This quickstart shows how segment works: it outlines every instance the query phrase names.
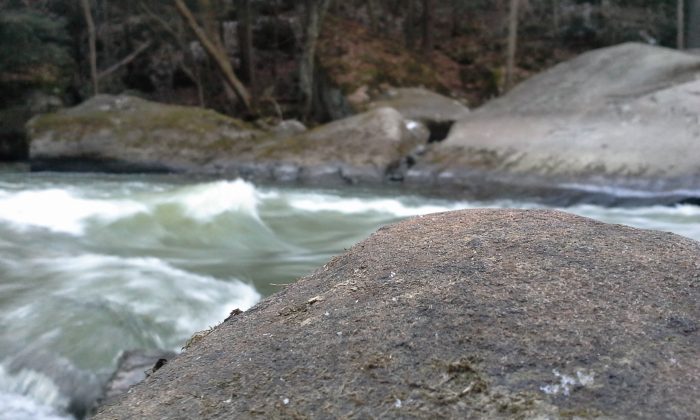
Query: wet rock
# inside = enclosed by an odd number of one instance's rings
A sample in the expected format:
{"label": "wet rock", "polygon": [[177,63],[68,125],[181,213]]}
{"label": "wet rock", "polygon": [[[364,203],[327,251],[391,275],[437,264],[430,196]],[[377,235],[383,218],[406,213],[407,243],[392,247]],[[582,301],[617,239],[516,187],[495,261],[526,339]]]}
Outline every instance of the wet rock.
{"label": "wet rock", "polygon": [[121,355],[117,364],[117,369],[105,385],[103,397],[101,399],[103,403],[107,403],[113,400],[117,397],[125,393],[133,386],[137,384],[166,364],[176,356],[174,352],[155,350],[131,350],[125,352]]}
{"label": "wet rock", "polygon": [[[700,196],[700,165],[695,157],[700,155],[700,119],[697,114],[700,104],[698,73],[700,57],[669,49],[630,43],[588,52],[568,62],[563,63],[519,85],[506,95],[475,111],[455,124],[446,140],[432,148],[419,163],[421,169],[439,173],[464,171],[482,173],[485,178],[503,180],[505,184],[535,191],[544,188],[585,191],[591,194],[608,192],[631,197],[646,191],[661,201],[666,197]],[[494,196],[502,193],[495,187]],[[468,177],[463,183],[472,183]]]}
{"label": "wet rock", "polygon": [[700,243],[672,234],[611,225],[557,211],[484,209],[444,213],[414,218],[382,229],[310,275],[220,325],[181,356],[161,368],[114,405],[103,407],[96,419],[141,418],[233,418],[258,416],[262,418],[589,418],[694,418],[700,407],[700,336],[697,326],[700,319]]}

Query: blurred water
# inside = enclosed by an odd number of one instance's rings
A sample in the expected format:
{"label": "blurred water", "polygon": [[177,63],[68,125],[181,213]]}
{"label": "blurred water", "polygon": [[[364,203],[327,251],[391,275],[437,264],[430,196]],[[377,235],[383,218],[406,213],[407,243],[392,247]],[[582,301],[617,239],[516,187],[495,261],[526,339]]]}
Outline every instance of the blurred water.
{"label": "blurred water", "polygon": [[[537,207],[530,203],[503,201],[480,203],[395,195],[355,190],[335,191],[258,187],[240,180],[198,180],[164,175],[136,176],[0,173],[0,419],[64,419],[78,400],[89,404],[113,369],[120,352],[131,348],[178,350],[194,332],[220,323],[233,308],[247,309],[263,297],[306,274],[385,224],[414,215],[464,208],[489,207]],[[672,207],[608,208],[581,205],[565,210],[610,222],[674,232],[700,240],[700,207],[685,205]]]}

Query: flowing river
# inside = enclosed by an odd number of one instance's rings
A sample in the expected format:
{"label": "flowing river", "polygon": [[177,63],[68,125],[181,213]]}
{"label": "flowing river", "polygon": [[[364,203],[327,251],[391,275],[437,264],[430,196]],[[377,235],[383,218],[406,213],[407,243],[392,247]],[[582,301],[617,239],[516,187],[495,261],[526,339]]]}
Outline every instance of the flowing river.
{"label": "flowing river", "polygon": [[[418,214],[476,207],[538,207],[533,203],[505,201],[481,202],[456,201],[360,190],[312,190],[258,186],[239,180],[212,180],[159,175],[127,175],[0,173],[0,419],[67,419],[71,397],[96,394],[114,369],[121,351],[132,349],[180,349],[194,332],[216,325],[235,308],[245,309],[319,266],[385,224]],[[673,232],[700,240],[700,207],[690,205],[617,208],[579,205],[564,210],[604,221]]]}

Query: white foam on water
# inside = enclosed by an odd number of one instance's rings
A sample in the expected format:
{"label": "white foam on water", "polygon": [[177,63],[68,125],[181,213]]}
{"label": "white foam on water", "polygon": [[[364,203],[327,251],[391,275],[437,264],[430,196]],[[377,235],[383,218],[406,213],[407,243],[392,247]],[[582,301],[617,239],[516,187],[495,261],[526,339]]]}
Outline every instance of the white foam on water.
{"label": "white foam on water", "polygon": [[573,183],[563,183],[560,187],[593,193],[600,193],[622,198],[645,198],[681,196],[696,197],[700,196],[700,190],[684,189],[679,189],[657,192],[646,190],[614,186],[596,185]]}
{"label": "white foam on water", "polygon": [[660,206],[662,205],[627,208],[607,208],[591,205],[576,205],[562,210],[589,217],[608,223],[617,223],[644,229],[650,229],[671,232],[700,241],[700,206],[688,205]]}
{"label": "white foam on water", "polygon": [[180,206],[186,216],[201,222],[206,222],[227,212],[241,212],[259,219],[257,208],[261,199],[270,196],[261,194],[253,184],[239,179],[234,181],[219,181],[179,187],[161,188],[149,192],[127,193],[120,191],[121,197],[117,198],[83,191],[79,194],[65,188],[15,191],[0,191],[0,223],[5,222],[17,230],[25,230],[33,228],[43,228],[55,232],[78,236],[83,234],[90,221],[108,223],[142,214],[151,214],[160,206],[167,204]]}
{"label": "white foam on water", "polygon": [[53,295],[72,297],[79,296],[87,300],[107,300],[129,309],[134,313],[152,318],[158,322],[173,324],[180,335],[188,336],[193,332],[221,322],[235,308],[246,310],[258,302],[261,296],[253,286],[234,278],[220,279],[210,276],[191,272],[174,266],[163,260],[152,257],[128,258],[116,256],[95,254],[84,254],[79,256],[61,257],[40,260],[36,258],[31,264],[34,270],[41,267],[52,276],[54,282],[62,282]]}
{"label": "white foam on water", "polygon": [[37,190],[23,191],[13,194],[4,193],[0,198],[0,220],[8,223],[14,227],[23,230],[30,228],[44,228],[56,232],[78,235],[83,234],[87,221],[92,218],[108,221],[131,216],[137,213],[147,211],[146,207],[138,203],[124,200],[100,200],[83,198],[76,196],[65,190],[59,189],[47,189],[45,190]]}
{"label": "white foam on water", "polygon": [[387,214],[398,217],[406,217],[446,211],[470,208],[474,208],[474,206],[465,202],[461,202],[434,204],[413,205],[407,204],[397,199],[353,198],[346,198],[337,196],[321,194],[292,195],[289,200],[289,205],[296,209],[311,212],[336,212],[346,214],[357,214],[373,212]]}
{"label": "white foam on water", "polygon": [[0,365],[0,420],[68,420],[74,417],[59,414],[59,411],[63,413],[68,405],[68,399],[60,393],[58,388],[51,379],[44,375],[29,369],[23,369],[14,374],[9,374],[1,363]]}
{"label": "white foam on water", "polygon": [[258,217],[257,208],[260,200],[260,196],[254,185],[243,180],[238,179],[234,181],[219,181],[186,187],[176,192],[174,196],[170,197],[165,201],[175,203],[183,207],[186,213],[193,218],[206,221],[228,212],[243,212],[254,217]]}
{"label": "white foam on water", "polygon": [[76,420],[71,416],[58,414],[53,408],[43,405],[28,397],[18,394],[5,393],[0,390],[0,420]]}

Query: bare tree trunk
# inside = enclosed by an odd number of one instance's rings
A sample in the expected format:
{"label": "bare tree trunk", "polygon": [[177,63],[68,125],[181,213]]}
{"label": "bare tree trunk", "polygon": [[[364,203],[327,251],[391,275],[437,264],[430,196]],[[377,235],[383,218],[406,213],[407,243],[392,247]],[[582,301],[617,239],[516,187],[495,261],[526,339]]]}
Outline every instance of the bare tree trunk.
{"label": "bare tree trunk", "polygon": [[553,22],[552,20],[553,26],[554,34],[558,36],[560,29],[560,1],[558,0],[552,0],[552,14]]}
{"label": "bare tree trunk", "polygon": [[[280,7],[279,3],[275,0],[273,3],[273,7],[275,19],[275,22],[273,26],[273,44],[275,48],[279,48],[279,25]],[[277,81],[278,75],[278,54],[273,54],[271,61],[272,71],[273,80]]]}
{"label": "bare tree trunk", "polygon": [[96,33],[95,26],[90,8],[89,0],[81,0],[81,4],[88,31],[89,54],[90,72],[93,90],[93,95],[97,95],[99,93],[99,89],[97,67],[96,38]]}
{"label": "bare tree trunk", "polygon": [[120,68],[128,64],[138,57],[142,53],[151,46],[152,42],[151,41],[147,41],[131,53],[118,62],[114,64],[108,68],[100,72],[97,76],[98,80],[108,76]]}
{"label": "bare tree trunk", "polygon": [[249,92],[236,76],[224,51],[215,44],[216,41],[212,41],[198,24],[196,20],[189,9],[185,4],[183,0],[175,0],[175,4],[178,11],[181,15],[209,55],[214,61],[229,87],[233,90],[235,94],[245,107],[246,111],[253,113],[251,105],[251,100]]}
{"label": "bare tree trunk", "polygon": [[505,89],[508,90],[512,87],[514,76],[515,58],[517,46],[518,16],[519,0],[511,0],[510,3],[509,24],[508,25],[509,31],[508,35],[507,58]]}
{"label": "bare tree trunk", "polygon": [[155,13],[142,2],[141,1],[140,6],[143,11],[163,28],[174,40],[183,52],[183,58],[179,63],[180,68],[196,86],[197,90],[199,107],[205,107],[206,105],[203,84],[199,67],[193,58],[191,67],[186,63],[187,57],[191,55],[187,43],[182,35],[183,30],[178,27],[178,31],[174,28],[160,16]]}
{"label": "bare tree trunk", "polygon": [[451,24],[450,33],[452,37],[458,36],[460,32],[460,24],[464,18],[463,12],[464,4],[459,0],[453,0],[451,3],[451,15],[450,26]]}
{"label": "bare tree trunk", "polygon": [[252,27],[251,4],[251,0],[239,0],[237,10],[239,14],[239,23],[238,30],[239,42],[241,50],[241,67],[243,79],[248,85],[252,91],[254,91],[255,83],[253,46],[252,41]]}
{"label": "bare tree trunk", "polygon": [[677,49],[681,50],[685,48],[685,38],[685,4],[684,0],[677,0]]}
{"label": "bare tree trunk", "polygon": [[302,108],[302,114],[304,119],[308,119],[311,114],[313,104],[314,84],[314,65],[317,42],[322,26],[323,19],[332,0],[306,0],[306,18],[305,39],[300,61],[299,80]]}
{"label": "bare tree trunk", "polygon": [[428,55],[432,52],[434,43],[433,40],[433,2],[430,0],[423,0],[423,8],[422,31],[422,45],[424,54]]}
{"label": "bare tree trunk", "polygon": [[198,0],[200,12],[200,17],[202,21],[202,25],[204,32],[217,49],[224,51],[223,44],[221,40],[219,26],[210,0]]}
{"label": "bare tree trunk", "polygon": [[700,48],[700,0],[687,0],[687,15],[685,21],[685,43],[686,43],[685,47],[691,49]]}
{"label": "bare tree trunk", "polygon": [[414,0],[407,0],[406,11],[406,16],[404,22],[404,34],[405,42],[407,49],[412,50],[415,46],[416,40],[414,28],[416,10],[415,12],[415,4]]}

